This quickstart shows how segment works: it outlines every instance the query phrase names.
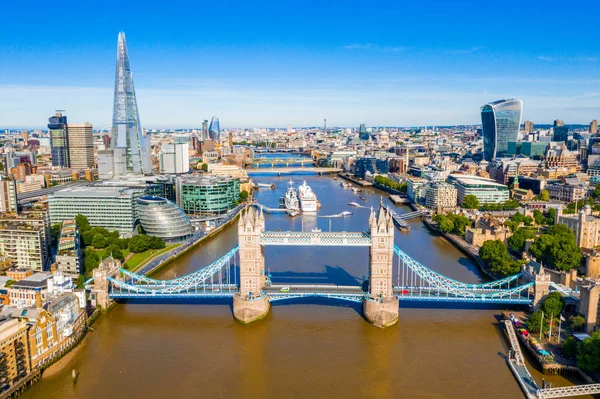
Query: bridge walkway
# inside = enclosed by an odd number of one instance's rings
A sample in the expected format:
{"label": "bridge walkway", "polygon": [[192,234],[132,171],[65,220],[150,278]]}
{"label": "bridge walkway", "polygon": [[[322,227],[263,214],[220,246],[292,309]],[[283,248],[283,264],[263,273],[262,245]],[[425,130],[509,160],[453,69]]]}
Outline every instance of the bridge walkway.
{"label": "bridge walkway", "polygon": [[511,350],[506,361],[518,382],[523,392],[528,399],[533,399],[538,398],[538,394],[539,388],[526,367],[520,346],[513,326],[510,320],[505,320],[504,323],[505,327],[505,331],[509,339],[511,346]]}

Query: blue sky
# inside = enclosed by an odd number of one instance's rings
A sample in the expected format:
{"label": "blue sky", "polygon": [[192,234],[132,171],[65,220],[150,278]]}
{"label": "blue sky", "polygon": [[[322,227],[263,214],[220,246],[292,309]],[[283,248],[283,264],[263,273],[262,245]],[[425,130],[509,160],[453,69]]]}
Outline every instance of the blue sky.
{"label": "blue sky", "polygon": [[92,122],[97,128],[110,124],[117,38],[120,29],[126,33],[142,123],[146,127],[196,127],[214,114],[220,117],[222,127],[298,126],[321,125],[324,117],[330,126],[384,125],[403,126],[480,123],[478,108],[486,102],[508,97],[524,99],[524,118],[543,124],[558,118],[568,123],[588,123],[592,118],[600,119],[600,33],[596,23],[600,8],[599,1],[560,2],[555,0],[518,2],[446,1],[393,1],[389,2],[335,1],[270,2],[196,1],[185,2],[89,1],[5,2],[0,32],[0,127],[43,127],[55,109],[66,109],[70,122]]}

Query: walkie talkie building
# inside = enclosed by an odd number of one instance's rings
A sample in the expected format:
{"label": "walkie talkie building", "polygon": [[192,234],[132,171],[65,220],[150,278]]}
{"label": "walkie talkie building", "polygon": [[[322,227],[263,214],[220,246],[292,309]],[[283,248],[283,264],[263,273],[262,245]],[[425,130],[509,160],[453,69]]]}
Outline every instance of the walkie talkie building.
{"label": "walkie talkie building", "polygon": [[523,101],[516,99],[494,101],[481,107],[482,128],[483,132],[484,156],[485,160],[490,161],[497,157],[504,155],[507,152],[508,142],[517,141],[519,132],[522,113]]}

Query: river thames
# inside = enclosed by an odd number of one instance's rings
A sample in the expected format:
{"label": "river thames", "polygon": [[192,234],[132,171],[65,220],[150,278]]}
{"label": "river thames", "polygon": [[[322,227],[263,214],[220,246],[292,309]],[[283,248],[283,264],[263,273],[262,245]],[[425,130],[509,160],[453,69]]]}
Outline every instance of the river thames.
{"label": "river thames", "polygon": [[[58,364],[46,372],[43,379],[22,397],[28,399],[107,398],[281,398],[388,398],[523,398],[522,394],[505,361],[506,341],[497,321],[501,309],[483,308],[472,309],[401,306],[398,325],[382,330],[371,326],[361,317],[361,308],[323,299],[274,305],[265,320],[247,326],[234,322],[230,303],[150,303],[130,302],[117,306],[98,320],[82,344]],[[373,189],[357,194],[340,186],[340,181],[327,176],[256,176],[255,180],[264,183],[276,182],[277,190],[262,189],[256,196],[261,204],[276,208],[292,177],[297,187],[305,178],[323,206],[318,215],[336,214],[344,210],[355,212],[351,217],[330,219],[312,216],[266,215],[266,230],[308,230],[315,228],[337,231],[365,231],[370,209],[347,206],[352,201],[377,208],[381,197],[388,204],[387,194]],[[267,247],[265,251],[266,265],[274,283],[309,283],[360,284],[367,275],[368,252],[366,248]],[[432,233],[418,220],[413,220],[410,232],[395,234],[396,244],[414,258],[435,271],[464,282],[475,283],[483,281],[483,277],[473,262],[444,239]],[[181,276],[201,268],[223,255],[237,243],[237,225],[233,225],[175,262],[158,274],[158,278]],[[556,386],[570,384],[561,377],[545,378]],[[74,386],[71,376],[73,368],[80,374]],[[408,212],[409,208],[398,205],[397,212]],[[539,384],[542,375],[532,370]]]}

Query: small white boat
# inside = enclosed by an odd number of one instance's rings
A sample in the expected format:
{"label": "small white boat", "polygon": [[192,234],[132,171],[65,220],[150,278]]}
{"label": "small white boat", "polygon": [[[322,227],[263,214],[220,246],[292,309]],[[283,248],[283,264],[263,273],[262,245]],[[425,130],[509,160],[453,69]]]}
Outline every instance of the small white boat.
{"label": "small white boat", "polygon": [[351,216],[353,213],[350,211],[344,211],[340,213],[340,216],[344,217],[347,216]]}
{"label": "small white boat", "polygon": [[344,188],[349,188],[353,186],[349,183],[345,182],[341,182],[340,185]]}
{"label": "small white boat", "polygon": [[352,187],[352,191],[355,193],[358,193],[362,191],[363,190],[355,187]]}
{"label": "small white boat", "polygon": [[355,202],[349,202],[348,205],[355,207],[360,207],[361,205],[359,203]]}

